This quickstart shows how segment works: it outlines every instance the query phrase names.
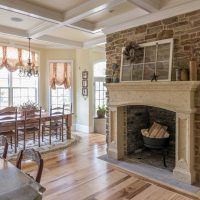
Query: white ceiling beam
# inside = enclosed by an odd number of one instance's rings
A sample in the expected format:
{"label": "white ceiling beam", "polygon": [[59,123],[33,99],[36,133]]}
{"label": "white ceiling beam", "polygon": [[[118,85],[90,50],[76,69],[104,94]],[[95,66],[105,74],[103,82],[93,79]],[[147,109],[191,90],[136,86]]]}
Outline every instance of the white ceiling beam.
{"label": "white ceiling beam", "polygon": [[61,23],[55,25],[45,30],[38,31],[37,33],[30,35],[33,38],[37,38],[43,35],[46,35],[51,32],[57,29],[66,25],[70,25],[74,26],[73,24],[82,20],[91,15],[106,9],[109,9],[113,7],[121,4],[125,2],[127,2],[127,0],[94,0],[88,0],[87,2],[83,3],[76,7],[64,13],[64,21]]}
{"label": "white ceiling beam", "polygon": [[60,38],[55,37],[53,36],[46,35],[42,36],[36,39],[39,40],[44,41],[52,43],[62,45],[60,46],[64,46],[67,47],[65,46],[72,48],[72,47],[75,48],[81,48],[83,47],[83,43],[81,42],[74,41]]}
{"label": "white ceiling beam", "polygon": [[[49,43],[58,45],[63,46],[70,48],[79,48],[83,47],[83,44],[84,43],[75,41],[59,38],[51,36],[47,36],[45,35],[36,39],[39,40],[43,42],[49,42]],[[0,26],[0,34],[13,36],[17,37],[26,38],[28,37],[28,33],[26,31],[19,29],[8,27],[1,25]]]}
{"label": "white ceiling beam", "polygon": [[24,30],[19,29],[5,26],[1,25],[0,26],[0,32],[1,34],[12,35],[19,37],[24,37],[22,38],[27,37],[28,37],[28,35],[26,31]]}
{"label": "white ceiling beam", "polygon": [[28,34],[30,38],[32,34],[33,35],[39,31],[43,31],[47,29],[48,28],[52,27],[54,24],[52,25],[53,24],[46,21],[43,22],[39,24],[39,25],[34,27],[34,28],[28,30]]}
{"label": "white ceiling beam", "polygon": [[108,27],[110,27],[111,24],[112,26],[117,25],[122,23],[127,22],[127,18],[128,20],[130,19],[139,18],[137,17],[143,16],[147,14],[148,14],[148,12],[138,7],[133,10],[126,12],[116,16],[114,16],[105,20],[101,21],[97,23],[96,22],[96,27],[94,28],[98,29],[102,29]]}
{"label": "white ceiling beam", "polygon": [[14,12],[29,16],[48,21],[56,23],[62,22],[63,20],[63,14],[55,11],[31,4],[22,0],[0,0],[0,9],[8,10]]}
{"label": "white ceiling beam", "polygon": [[86,48],[90,48],[103,44],[107,43],[106,42],[106,36],[103,36],[101,37],[89,40],[85,42],[84,42],[83,46]]}
{"label": "white ceiling beam", "polygon": [[39,29],[33,33],[31,35],[31,32],[29,36],[34,39],[38,38],[44,35],[48,35],[47,34],[52,32],[56,30],[61,27],[63,27],[62,23],[58,23],[60,24],[53,25],[48,28],[45,28],[41,27],[41,29]]}
{"label": "white ceiling beam", "polygon": [[69,11],[65,12],[64,17],[64,24],[71,24],[81,20],[87,17],[103,10],[112,8],[125,2],[127,1],[125,0],[94,0],[88,0],[88,1]]}
{"label": "white ceiling beam", "polygon": [[150,13],[152,13],[158,11],[160,8],[160,0],[130,0],[128,1],[136,5],[142,9]]}
{"label": "white ceiling beam", "polygon": [[200,9],[200,0],[193,0],[193,1],[183,4],[179,5],[175,7],[166,9],[160,10],[154,13],[149,14],[144,16],[133,19],[130,17],[131,18],[127,19],[127,22],[121,23],[117,25],[108,27],[102,30],[105,33],[103,34],[108,34],[124,30],[142,25],[161,20],[175,16],[187,13],[187,12],[191,12]]}

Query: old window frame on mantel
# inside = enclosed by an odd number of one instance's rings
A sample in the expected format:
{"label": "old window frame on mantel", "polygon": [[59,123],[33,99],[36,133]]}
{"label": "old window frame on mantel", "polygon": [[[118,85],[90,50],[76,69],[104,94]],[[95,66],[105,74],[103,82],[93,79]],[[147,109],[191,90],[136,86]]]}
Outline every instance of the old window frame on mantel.
{"label": "old window frame on mantel", "polygon": [[[132,64],[131,65],[130,60],[128,64],[124,64],[124,57],[123,52],[125,48],[125,47],[122,48],[121,61],[120,78],[120,82],[132,82],[150,81],[152,76],[146,79],[144,79],[144,76],[145,64],[149,64],[154,63],[155,67],[154,72],[156,73],[157,68],[157,64],[162,62],[166,64],[167,63],[169,62],[168,73],[168,77],[165,79],[161,79],[159,80],[159,76],[158,79],[158,81],[166,81],[171,81],[172,67],[173,49],[174,43],[173,38],[171,38],[169,39],[159,40],[157,41],[145,43],[139,44],[140,47],[144,48],[143,57],[143,62],[136,64]],[[165,60],[161,61],[160,61],[157,59],[158,55],[158,46],[164,44],[168,44],[170,45],[169,50],[169,58]],[[155,45],[156,50],[155,50],[156,52],[155,57],[156,57],[154,62],[145,62],[145,51],[146,47],[154,47]],[[140,73],[141,79],[133,80],[133,67],[138,65],[142,65],[141,74]],[[123,80],[123,71],[126,66],[129,71],[125,72],[127,73],[130,74],[131,80]],[[127,59],[126,62],[128,62]]]}

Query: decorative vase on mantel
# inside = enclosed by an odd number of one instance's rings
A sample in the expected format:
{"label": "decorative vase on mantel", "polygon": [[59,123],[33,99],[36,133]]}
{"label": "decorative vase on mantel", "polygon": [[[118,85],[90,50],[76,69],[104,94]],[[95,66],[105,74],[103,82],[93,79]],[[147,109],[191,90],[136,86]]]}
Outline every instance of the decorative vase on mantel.
{"label": "decorative vase on mantel", "polygon": [[196,81],[197,79],[197,62],[196,57],[192,57],[189,63],[190,81]]}
{"label": "decorative vase on mantel", "polygon": [[112,81],[114,83],[119,83],[119,73],[117,72],[115,72],[113,76]]}
{"label": "decorative vase on mantel", "polygon": [[112,72],[113,70],[112,81],[114,83],[119,83],[119,65],[115,63],[113,64],[112,65]]}
{"label": "decorative vase on mantel", "polygon": [[189,76],[188,69],[184,68],[182,68],[181,71],[181,81],[188,81],[189,80]]}
{"label": "decorative vase on mantel", "polygon": [[176,81],[181,81],[181,70],[183,69],[179,68],[176,68]]}

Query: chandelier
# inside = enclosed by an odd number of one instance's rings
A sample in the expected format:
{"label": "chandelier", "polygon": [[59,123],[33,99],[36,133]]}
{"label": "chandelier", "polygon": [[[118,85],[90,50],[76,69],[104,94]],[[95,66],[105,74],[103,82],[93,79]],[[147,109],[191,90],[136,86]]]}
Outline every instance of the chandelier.
{"label": "chandelier", "polygon": [[31,59],[31,53],[30,42],[31,38],[28,38],[29,42],[29,55],[27,64],[25,66],[21,66],[19,70],[19,76],[22,77],[29,77],[33,76],[38,77],[39,75],[38,66],[35,65],[35,54],[32,53],[32,62]]}

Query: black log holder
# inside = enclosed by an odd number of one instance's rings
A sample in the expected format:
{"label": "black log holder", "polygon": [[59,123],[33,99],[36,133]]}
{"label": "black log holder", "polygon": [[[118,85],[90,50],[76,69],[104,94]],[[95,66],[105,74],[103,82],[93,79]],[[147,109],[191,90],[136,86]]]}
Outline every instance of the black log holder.
{"label": "black log holder", "polygon": [[166,168],[167,168],[166,161],[166,157],[168,153],[168,148],[170,139],[169,137],[167,138],[153,138],[147,137],[143,135],[143,138],[144,146],[149,149],[153,149],[160,150],[162,151],[163,159],[163,163]]}

